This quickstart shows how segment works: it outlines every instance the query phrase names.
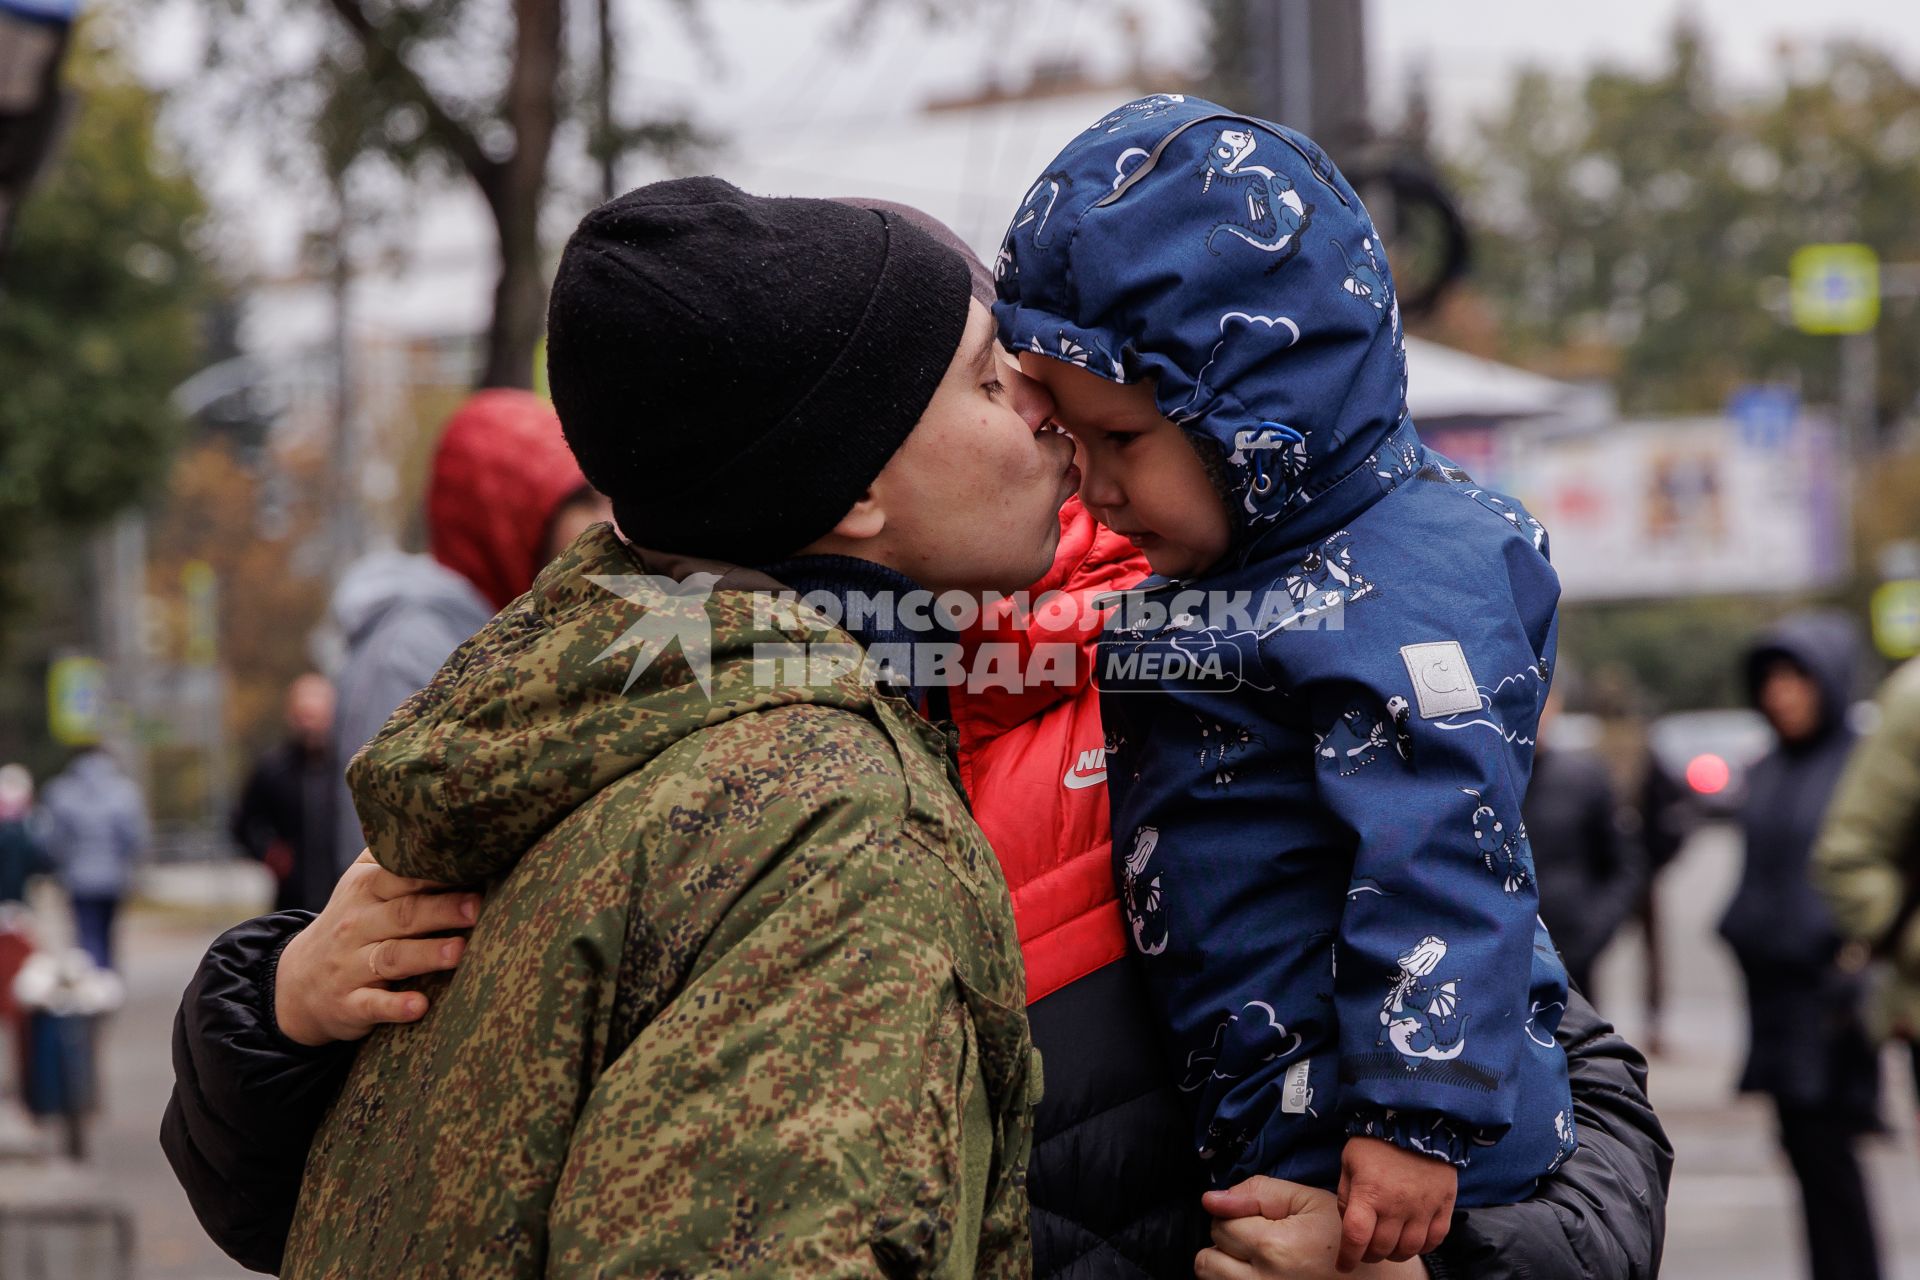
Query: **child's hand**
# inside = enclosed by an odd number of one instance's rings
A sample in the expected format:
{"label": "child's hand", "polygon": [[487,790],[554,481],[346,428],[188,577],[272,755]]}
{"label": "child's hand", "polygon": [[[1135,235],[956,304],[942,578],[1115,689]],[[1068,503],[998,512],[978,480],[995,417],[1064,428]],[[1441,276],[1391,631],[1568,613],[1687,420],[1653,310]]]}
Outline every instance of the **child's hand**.
{"label": "child's hand", "polygon": [[1337,1268],[1342,1273],[1351,1272],[1360,1262],[1406,1261],[1437,1247],[1448,1234],[1457,1191],[1457,1172],[1449,1163],[1401,1149],[1380,1139],[1353,1136],[1344,1147],[1338,1197],[1342,1221],[1342,1236]]}

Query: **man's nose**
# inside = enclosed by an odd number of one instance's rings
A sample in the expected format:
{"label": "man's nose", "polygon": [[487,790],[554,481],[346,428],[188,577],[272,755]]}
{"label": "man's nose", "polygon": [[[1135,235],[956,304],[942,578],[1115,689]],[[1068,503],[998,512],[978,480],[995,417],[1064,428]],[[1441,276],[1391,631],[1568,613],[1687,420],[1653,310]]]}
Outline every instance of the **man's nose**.
{"label": "man's nose", "polygon": [[1017,365],[1010,362],[1002,375],[1003,382],[1011,389],[1013,406],[1030,428],[1037,431],[1056,414],[1056,403],[1044,384],[1022,373]]}

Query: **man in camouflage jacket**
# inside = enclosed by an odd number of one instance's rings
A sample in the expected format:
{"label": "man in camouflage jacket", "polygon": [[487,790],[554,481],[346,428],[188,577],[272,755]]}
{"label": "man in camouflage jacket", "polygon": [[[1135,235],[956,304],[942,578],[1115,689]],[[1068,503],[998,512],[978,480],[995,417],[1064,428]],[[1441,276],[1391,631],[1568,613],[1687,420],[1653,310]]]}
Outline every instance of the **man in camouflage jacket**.
{"label": "man in camouflage jacket", "polygon": [[284,1275],[643,1275],[660,1274],[869,1275],[1025,1274],[1027,1105],[1037,1097],[1010,902],[995,859],[959,799],[941,736],[904,702],[849,675],[815,685],[756,685],[754,646],[851,638],[755,626],[757,574],[722,576],[702,611],[713,626],[709,701],[676,646],[624,690],[632,654],[597,660],[641,612],[592,578],[692,573],[637,557],[603,525],[545,571],[531,593],[472,639],[355,762],[351,779],[376,857],[399,874],[492,886],[457,979],[430,981],[424,1023],[378,1033],[362,1053],[309,1162]]}
{"label": "man in camouflage jacket", "polygon": [[[1024,980],[1008,892],[996,859],[966,810],[945,738],[895,686],[839,664],[782,661],[794,653],[863,651],[812,611],[770,608],[776,579],[732,564],[783,562],[783,580],[1018,589],[1051,562],[1060,502],[1072,488],[1071,448],[1001,359],[960,255],[895,217],[827,202],[754,199],[710,178],[644,187],[588,215],[564,256],[550,314],[550,376],[568,441],[621,524],[592,530],[454,656],[354,761],[348,776],[373,856],[394,873],[485,888],[485,901],[457,975],[423,980],[430,1006],[422,1022],[374,1032],[313,1145],[285,1254],[284,1276],[1022,1276],[1031,1269],[1024,1179],[1040,1077],[1023,1010]],[[758,361],[701,363],[722,332],[731,357],[781,299],[807,298],[814,327],[775,325]]]}
{"label": "man in camouflage jacket", "polygon": [[1840,933],[1852,945],[1841,957],[1850,968],[1876,957],[1886,961],[1868,1014],[1875,1033],[1920,1043],[1920,658],[1896,670],[1878,693],[1879,724],[1851,754],[1825,818],[1815,856],[1814,876]]}

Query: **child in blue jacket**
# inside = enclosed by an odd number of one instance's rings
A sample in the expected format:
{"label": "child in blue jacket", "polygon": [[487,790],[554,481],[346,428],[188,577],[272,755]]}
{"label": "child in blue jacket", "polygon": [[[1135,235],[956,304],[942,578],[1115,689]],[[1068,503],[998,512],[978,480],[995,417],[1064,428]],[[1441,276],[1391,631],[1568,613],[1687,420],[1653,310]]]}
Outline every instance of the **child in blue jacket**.
{"label": "child in blue jacket", "polygon": [[1564,1056],[1554,1039],[1567,979],[1542,926],[1521,809],[1554,654],[1558,588],[1541,527],[1514,501],[1487,490],[1421,442],[1407,413],[1404,346],[1394,288],[1377,235],[1355,192],[1310,139],[1197,99],[1161,94],[1122,106],[1069,144],[1028,192],[999,253],[997,320],[1028,371],[1048,385],[1081,449],[1084,504],[1141,548],[1156,576],[1118,602],[1099,659],[1116,861],[1132,939],[1167,1030],[1175,1070],[1197,1109],[1195,1141],[1218,1187],[1258,1173],[1339,1190],[1343,1216],[1342,1266],[1420,1254],[1444,1238],[1453,1205],[1517,1203],[1576,1146]]}

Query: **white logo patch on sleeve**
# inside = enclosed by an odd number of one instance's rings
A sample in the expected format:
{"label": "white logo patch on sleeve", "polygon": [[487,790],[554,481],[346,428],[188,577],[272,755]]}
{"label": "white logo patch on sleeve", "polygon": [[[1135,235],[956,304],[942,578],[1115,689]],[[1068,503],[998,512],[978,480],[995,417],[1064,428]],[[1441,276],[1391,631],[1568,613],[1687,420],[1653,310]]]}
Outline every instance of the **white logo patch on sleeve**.
{"label": "white logo patch on sleeve", "polygon": [[1291,1065],[1285,1074],[1282,1098],[1282,1111],[1286,1114],[1310,1114],[1314,1091],[1310,1086],[1310,1059],[1303,1059]]}
{"label": "white logo patch on sleeve", "polygon": [[1455,640],[1404,645],[1400,652],[1411,678],[1421,718],[1433,719],[1481,709],[1481,699],[1462,647]]}

